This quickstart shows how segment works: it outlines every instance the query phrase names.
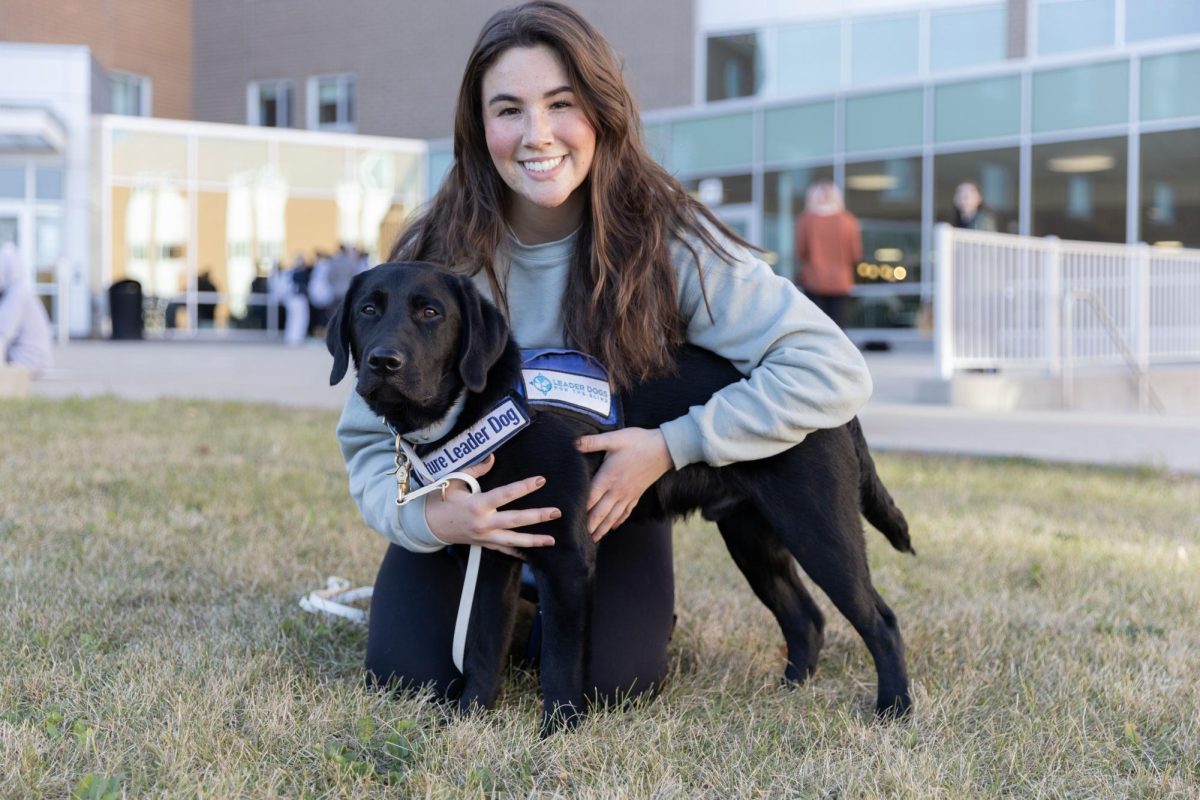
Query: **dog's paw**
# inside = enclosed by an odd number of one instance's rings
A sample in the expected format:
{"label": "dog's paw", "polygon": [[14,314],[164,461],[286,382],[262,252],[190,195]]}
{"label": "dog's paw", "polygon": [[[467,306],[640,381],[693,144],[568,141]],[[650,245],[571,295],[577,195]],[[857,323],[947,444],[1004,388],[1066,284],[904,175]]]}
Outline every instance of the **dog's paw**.
{"label": "dog's paw", "polygon": [[539,732],[540,738],[546,738],[560,732],[574,730],[580,723],[584,716],[581,706],[574,703],[558,704],[551,706],[547,705],[544,709]]}
{"label": "dog's paw", "polygon": [[878,719],[885,722],[900,720],[906,718],[911,712],[913,704],[909,693],[906,691],[889,699],[879,698],[876,703],[875,714]]}

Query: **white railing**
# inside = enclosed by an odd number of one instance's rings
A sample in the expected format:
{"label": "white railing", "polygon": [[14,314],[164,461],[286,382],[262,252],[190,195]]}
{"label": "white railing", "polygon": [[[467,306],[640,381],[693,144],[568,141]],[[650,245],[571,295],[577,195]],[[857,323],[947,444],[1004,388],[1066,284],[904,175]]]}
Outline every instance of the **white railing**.
{"label": "white railing", "polygon": [[1033,368],[1057,375],[1069,374],[1077,365],[1130,367],[1139,380],[1139,394],[1145,396],[1145,375],[1151,364],[1170,362],[1200,363],[1200,250],[1044,239],[957,229],[941,223],[937,228],[935,323],[939,365],[943,378],[949,379],[956,371],[972,369]]}

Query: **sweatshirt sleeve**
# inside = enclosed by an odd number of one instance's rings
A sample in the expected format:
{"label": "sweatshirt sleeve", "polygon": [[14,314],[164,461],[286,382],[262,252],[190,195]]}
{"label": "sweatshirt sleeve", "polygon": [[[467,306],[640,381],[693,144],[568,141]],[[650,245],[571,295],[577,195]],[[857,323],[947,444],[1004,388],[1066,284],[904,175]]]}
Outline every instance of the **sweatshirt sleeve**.
{"label": "sweatshirt sleeve", "polygon": [[714,232],[733,257],[731,264],[701,244],[693,241],[703,275],[703,295],[695,261],[686,244],[677,242],[673,253],[682,319],[686,324],[687,342],[726,357],[746,378],[715,393],[706,405],[692,407],[686,415],[660,426],[676,468],[702,461],[714,466],[769,457],[801,442],[812,430],[838,427],[852,418],[869,398],[873,385],[863,356],[838,327],[786,279],[775,274],[765,262]]}
{"label": "sweatshirt sleeve", "polygon": [[400,508],[395,505],[396,486],[394,471],[394,438],[382,420],[372,412],[358,393],[351,390],[337,427],[337,436],[349,478],[349,489],[365,523],[390,541],[410,551],[421,553],[433,552],[446,546],[430,530],[425,518],[425,497],[420,497]]}

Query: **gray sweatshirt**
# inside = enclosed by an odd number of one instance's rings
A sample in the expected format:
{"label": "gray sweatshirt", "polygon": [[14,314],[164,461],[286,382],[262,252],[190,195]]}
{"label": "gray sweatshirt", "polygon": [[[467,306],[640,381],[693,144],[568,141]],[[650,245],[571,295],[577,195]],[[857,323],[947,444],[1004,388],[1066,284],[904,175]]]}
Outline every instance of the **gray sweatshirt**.
{"label": "gray sweatshirt", "polygon": [[[700,461],[716,466],[768,457],[799,443],[813,430],[840,426],[852,418],[867,400],[873,387],[864,359],[843,333],[786,279],[779,276],[752,253],[716,234],[734,258],[732,265],[695,240],[712,318],[705,306],[694,258],[682,241],[671,247],[686,341],[727,358],[746,378],[717,392],[709,402],[660,427],[676,469]],[[393,437],[356,392],[351,392],[336,430],[349,475],[350,490],[366,523],[391,541],[414,552],[431,552],[445,545],[432,534],[424,518],[424,497],[397,510],[395,496]],[[576,233],[562,240],[532,247],[510,240],[511,255],[499,276],[506,289],[510,327],[522,348],[563,347],[562,301]],[[474,279],[481,294],[491,299],[489,283],[482,273]]]}

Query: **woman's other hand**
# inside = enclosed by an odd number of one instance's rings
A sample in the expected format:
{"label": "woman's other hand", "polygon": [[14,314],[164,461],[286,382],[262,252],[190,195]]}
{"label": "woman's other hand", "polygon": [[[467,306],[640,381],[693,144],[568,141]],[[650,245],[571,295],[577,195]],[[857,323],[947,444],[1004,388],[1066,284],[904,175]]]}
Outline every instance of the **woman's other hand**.
{"label": "woman's other hand", "polygon": [[[448,544],[478,545],[521,558],[520,548],[553,546],[555,539],[546,535],[522,533],[515,529],[559,518],[562,511],[553,507],[530,509],[501,510],[504,506],[541,488],[546,480],[543,476],[535,476],[473,495],[461,481],[452,481],[445,492],[445,499],[437,492],[428,495],[425,516],[430,529],[438,539]],[[476,478],[483,476],[494,467],[495,456],[490,456],[484,461],[460,470]]]}
{"label": "woman's other hand", "polygon": [[610,531],[622,524],[629,516],[644,492],[659,478],[674,467],[664,436],[659,429],[626,428],[610,432],[581,437],[577,444],[579,450],[586,453],[604,451],[606,455],[600,468],[592,482],[588,500],[588,531],[597,542]]}

